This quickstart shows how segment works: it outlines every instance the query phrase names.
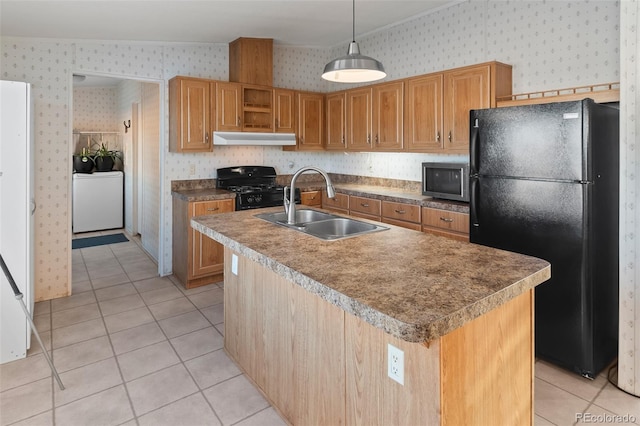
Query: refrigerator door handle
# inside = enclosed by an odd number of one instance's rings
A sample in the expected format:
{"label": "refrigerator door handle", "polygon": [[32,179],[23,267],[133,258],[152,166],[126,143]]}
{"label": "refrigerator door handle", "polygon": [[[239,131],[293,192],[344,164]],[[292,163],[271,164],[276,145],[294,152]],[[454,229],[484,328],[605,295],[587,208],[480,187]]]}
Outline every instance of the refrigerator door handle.
{"label": "refrigerator door handle", "polygon": [[470,136],[470,173],[472,176],[478,173],[478,157],[477,159],[478,152],[479,134],[479,130],[478,119],[471,117]]}
{"label": "refrigerator door handle", "polygon": [[477,206],[476,208],[478,197],[477,198],[478,184],[478,179],[474,177],[470,179],[470,216],[471,226],[478,227],[479,225],[477,211]]}

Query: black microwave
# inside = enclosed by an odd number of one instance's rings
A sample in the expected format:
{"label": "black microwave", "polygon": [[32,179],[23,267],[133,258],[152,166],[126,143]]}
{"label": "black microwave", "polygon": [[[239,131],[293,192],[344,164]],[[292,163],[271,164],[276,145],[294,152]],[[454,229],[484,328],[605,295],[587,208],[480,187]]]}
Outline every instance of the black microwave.
{"label": "black microwave", "polygon": [[426,196],[442,199],[469,202],[469,165],[464,163],[443,163],[427,162],[422,164],[422,194]]}

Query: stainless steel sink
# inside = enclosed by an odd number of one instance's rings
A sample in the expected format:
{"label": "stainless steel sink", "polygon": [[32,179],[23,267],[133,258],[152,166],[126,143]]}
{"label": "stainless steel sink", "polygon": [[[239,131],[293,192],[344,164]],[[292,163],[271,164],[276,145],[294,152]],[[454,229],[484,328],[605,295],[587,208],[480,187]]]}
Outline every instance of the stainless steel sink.
{"label": "stainless steel sink", "polygon": [[287,224],[287,215],[283,212],[257,214],[255,217],[317,237],[324,240],[335,240],[353,237],[380,231],[388,230],[390,228],[382,226],[313,210],[305,209],[296,211],[296,224]]}
{"label": "stainless steel sink", "polygon": [[[308,209],[302,209],[295,212],[296,225],[301,224],[327,219],[335,217],[335,216],[330,214]],[[276,212],[272,213],[264,213],[255,215],[256,217],[275,223],[281,223],[286,224],[287,220],[287,213],[283,212]]]}

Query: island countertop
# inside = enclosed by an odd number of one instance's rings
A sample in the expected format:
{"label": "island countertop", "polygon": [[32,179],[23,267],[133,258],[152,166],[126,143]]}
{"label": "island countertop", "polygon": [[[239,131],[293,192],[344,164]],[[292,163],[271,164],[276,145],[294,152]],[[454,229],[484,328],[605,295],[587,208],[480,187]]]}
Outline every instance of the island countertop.
{"label": "island countertop", "polygon": [[[547,261],[523,255],[410,230],[385,224],[390,230],[334,241],[327,241],[254,217],[258,212],[253,209],[231,213],[194,217],[191,222],[192,227],[241,255],[253,260],[347,312],[388,333],[409,342],[429,342],[447,334],[549,279],[551,271]],[[283,210],[279,208],[260,209],[260,213]]]}

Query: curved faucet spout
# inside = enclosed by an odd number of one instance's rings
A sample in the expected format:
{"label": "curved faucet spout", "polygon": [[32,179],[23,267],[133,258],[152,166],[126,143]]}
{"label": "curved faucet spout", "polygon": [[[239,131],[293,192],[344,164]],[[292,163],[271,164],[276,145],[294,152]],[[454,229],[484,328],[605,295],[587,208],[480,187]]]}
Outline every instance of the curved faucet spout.
{"label": "curved faucet spout", "polygon": [[295,184],[298,177],[303,173],[307,171],[316,171],[322,175],[326,182],[327,197],[331,198],[335,198],[335,191],[330,178],[326,172],[319,168],[312,166],[307,166],[300,169],[293,175],[288,192],[289,196],[287,198],[287,192],[285,187],[284,207],[287,214],[287,224],[296,224],[295,201]]}

